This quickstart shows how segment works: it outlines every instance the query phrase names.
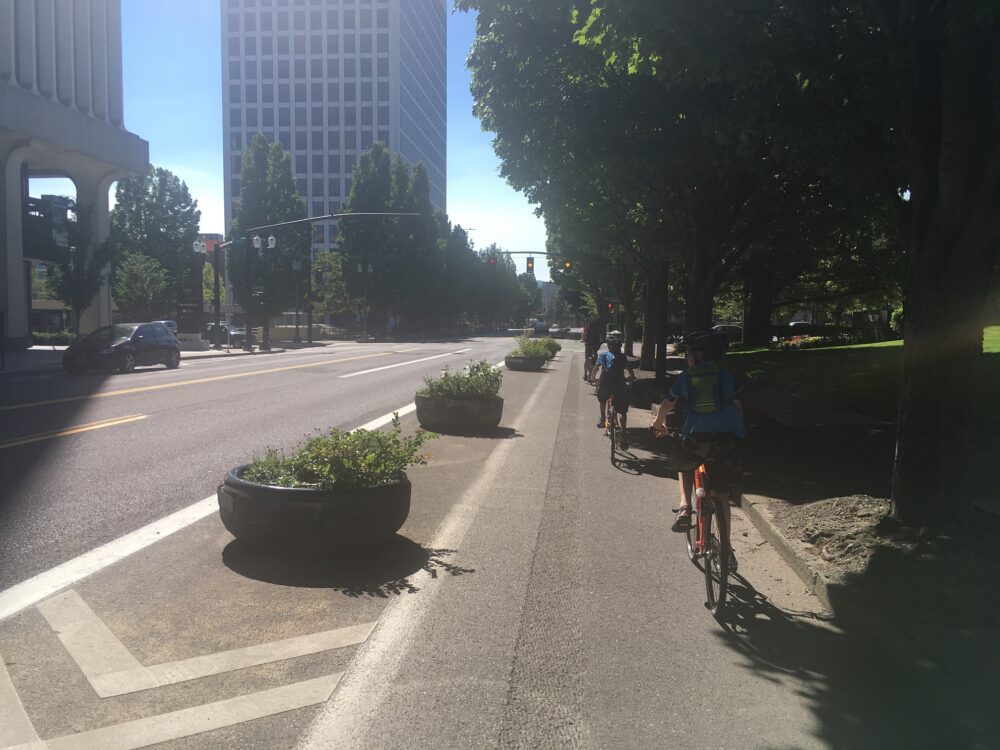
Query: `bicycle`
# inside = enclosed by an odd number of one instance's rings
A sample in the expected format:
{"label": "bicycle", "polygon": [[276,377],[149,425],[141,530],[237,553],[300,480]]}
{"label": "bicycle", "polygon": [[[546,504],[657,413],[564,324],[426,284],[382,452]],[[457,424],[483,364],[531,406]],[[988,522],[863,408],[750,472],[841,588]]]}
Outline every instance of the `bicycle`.
{"label": "bicycle", "polygon": [[[710,473],[719,457],[719,449],[709,449],[708,453],[694,471],[693,480],[692,514],[691,525],[685,534],[685,541],[688,557],[705,575],[707,603],[712,615],[718,615],[727,602],[732,549],[730,541],[728,517],[722,504],[729,501],[719,495],[711,488]],[[679,433],[670,430],[669,435],[679,438]]]}

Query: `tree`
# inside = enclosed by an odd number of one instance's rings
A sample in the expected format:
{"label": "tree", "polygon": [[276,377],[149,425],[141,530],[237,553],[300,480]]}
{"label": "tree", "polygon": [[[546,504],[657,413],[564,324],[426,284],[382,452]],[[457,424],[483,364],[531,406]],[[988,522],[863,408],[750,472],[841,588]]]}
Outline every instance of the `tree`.
{"label": "tree", "polygon": [[[269,339],[269,321],[295,303],[296,280],[292,262],[298,259],[304,269],[298,273],[308,273],[307,262],[312,234],[308,224],[259,232],[261,249],[254,248],[250,230],[257,228],[306,218],[306,204],[297,191],[289,155],[277,144],[271,144],[258,132],[244,153],[241,169],[241,186],[230,236],[247,240],[242,246],[233,245],[228,254],[228,272],[243,310],[264,325],[264,341]],[[275,237],[275,247],[270,249],[268,239],[271,235]]]}
{"label": "tree", "polygon": [[[212,303],[215,298],[215,276],[213,267],[209,264],[203,264],[202,273],[202,300],[204,304]],[[219,291],[219,301],[220,305],[225,303],[226,294],[224,285],[220,284]]]}
{"label": "tree", "polygon": [[201,214],[185,183],[167,169],[152,168],[148,174],[126,178],[118,182],[116,190],[116,204],[111,214],[111,229],[109,241],[118,257],[124,258],[137,254],[156,260],[165,271],[165,282],[160,293],[162,298],[155,301],[155,307],[164,314],[179,317],[182,288],[192,285],[192,276],[197,273],[192,246],[197,237]]}
{"label": "tree", "polygon": [[69,250],[62,259],[51,268],[50,288],[54,296],[73,311],[73,336],[79,339],[81,315],[92,302],[105,283],[107,269],[116,257],[115,249],[112,243],[107,241],[94,245],[88,218],[90,214],[86,207],[74,205],[70,209],[77,219],[68,224]]}
{"label": "tree", "polygon": [[313,309],[316,314],[336,316],[347,312],[350,308],[350,302],[343,278],[342,267],[342,254],[335,252],[324,251],[316,253],[314,261],[313,295],[315,300]]}
{"label": "tree", "polygon": [[128,319],[139,321],[159,319],[167,314],[168,306],[164,293],[168,283],[167,273],[161,264],[155,259],[140,253],[128,253],[119,265],[115,273],[114,290],[114,299],[122,313]]}

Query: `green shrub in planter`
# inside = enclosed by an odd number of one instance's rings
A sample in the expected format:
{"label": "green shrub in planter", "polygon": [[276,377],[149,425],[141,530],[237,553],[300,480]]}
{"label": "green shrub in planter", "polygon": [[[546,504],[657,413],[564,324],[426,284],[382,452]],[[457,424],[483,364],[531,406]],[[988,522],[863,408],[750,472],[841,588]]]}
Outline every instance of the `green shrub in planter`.
{"label": "green shrub in planter", "polygon": [[543,339],[531,339],[526,333],[517,339],[518,345],[509,355],[514,356],[525,357],[534,359],[539,358],[545,360],[550,359],[549,352],[549,348],[543,343]]}
{"label": "green shrub in planter", "polygon": [[546,358],[550,359],[554,358],[562,348],[561,344],[560,344],[551,337],[542,337],[538,341],[546,347],[548,353]]}
{"label": "green shrub in planter", "polygon": [[243,480],[271,486],[325,490],[367,488],[391,484],[405,479],[405,470],[410,465],[426,463],[426,456],[418,452],[425,441],[437,436],[430,433],[420,433],[402,438],[398,415],[394,415],[391,431],[386,432],[362,430],[347,432],[334,429],[327,434],[311,438],[299,451],[288,457],[271,448],[261,457],[256,457],[241,476]]}
{"label": "green shrub in planter", "polygon": [[446,368],[438,378],[427,377],[424,381],[425,385],[417,391],[416,395],[421,396],[448,398],[458,400],[490,400],[498,396],[502,380],[502,370],[493,367],[486,359],[479,362],[471,362],[465,372],[451,373]]}
{"label": "green shrub in planter", "polygon": [[72,334],[67,331],[60,331],[58,332],[32,332],[32,339],[35,344],[44,345],[69,345],[72,341]]}

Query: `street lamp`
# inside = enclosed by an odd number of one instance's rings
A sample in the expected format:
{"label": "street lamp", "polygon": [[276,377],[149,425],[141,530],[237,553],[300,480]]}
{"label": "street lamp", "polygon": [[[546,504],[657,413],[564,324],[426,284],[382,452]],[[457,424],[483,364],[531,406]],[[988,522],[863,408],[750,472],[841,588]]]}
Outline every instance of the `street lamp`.
{"label": "street lamp", "polygon": [[367,343],[368,337],[368,316],[369,312],[368,291],[368,282],[369,276],[374,270],[373,265],[369,262],[366,269],[361,263],[357,263],[357,269],[358,273],[363,275],[364,285],[364,305],[363,328],[363,338]]}
{"label": "street lamp", "polygon": [[300,273],[302,269],[302,262],[298,259],[292,260],[292,267],[295,277],[295,293],[296,303],[295,312],[295,332],[293,340],[294,343],[301,343],[299,326],[300,300]]}
{"label": "street lamp", "polygon": [[[269,328],[266,319],[262,327],[263,331],[263,338],[260,345],[261,351],[270,351]],[[262,251],[264,242],[259,235],[254,235],[252,239],[253,246],[257,252],[259,258],[263,258]],[[273,234],[268,236],[266,243],[268,249],[275,249],[277,241]],[[247,339],[250,343],[250,350],[252,350],[252,333],[248,323]],[[251,282],[253,277],[250,273],[250,253],[247,254],[248,276]],[[260,288],[259,295],[263,300],[263,287]],[[253,290],[253,295],[258,296],[257,290]]]}
{"label": "street lamp", "polygon": [[[220,339],[221,320],[220,297],[220,283],[219,260],[220,251],[218,246],[213,248],[213,256],[212,260],[214,275],[213,298],[214,325],[213,334],[213,348],[217,349],[221,348]],[[193,243],[193,251],[204,258],[207,254],[208,247],[207,243],[199,239]]]}

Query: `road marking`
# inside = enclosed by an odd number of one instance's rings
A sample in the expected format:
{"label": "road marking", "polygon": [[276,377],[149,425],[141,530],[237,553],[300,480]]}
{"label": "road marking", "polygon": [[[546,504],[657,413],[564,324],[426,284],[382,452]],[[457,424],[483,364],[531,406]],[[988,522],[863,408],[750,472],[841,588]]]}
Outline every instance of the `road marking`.
{"label": "road marking", "polygon": [[[206,498],[97,548],[0,592],[0,621],[115,563],[148,546],[218,511],[217,494]],[[415,410],[415,404],[411,403],[390,412],[355,429],[375,430],[391,422],[394,412],[402,416]]]}
{"label": "road marking", "polygon": [[387,356],[393,352],[380,352],[335,359],[327,359],[320,362],[312,362],[303,364],[237,373],[155,385],[143,386],[132,388],[28,403],[0,406],[0,412],[93,399],[124,395],[175,388],[192,385],[250,377],[353,361],[368,358]]}
{"label": "road marking", "polygon": [[374,622],[340,628],[146,667],[141,664],[74,590],[70,590],[37,605],[39,610],[98,695],[103,698],[127,694],[261,665],[355,645],[364,641],[374,626]]}
{"label": "road marking", "polygon": [[325,676],[251,694],[76,734],[49,740],[39,747],[46,747],[50,750],[132,750],[215,730],[321,703],[327,700],[336,686],[342,673]]}
{"label": "road marking", "polygon": [[217,495],[213,495],[130,533],[0,592],[0,621],[28,607],[122,559],[218,511]]}
{"label": "road marking", "polygon": [[395,368],[423,362],[464,353],[471,350],[467,348],[460,350],[454,351],[404,362],[348,374],[340,376],[340,380],[359,376]]}
{"label": "road marking", "polygon": [[10,678],[2,653],[0,653],[0,748],[6,748],[10,746],[25,746],[29,747],[37,745],[39,738],[29,718],[26,713]]}
{"label": "road marking", "polygon": [[4,441],[0,441],[0,450],[22,445],[81,433],[138,421],[146,419],[149,415],[133,415],[130,416],[99,421],[61,430],[38,434],[31,436]]}
{"label": "road marking", "polygon": [[[344,683],[318,713],[311,726],[298,743],[297,748],[320,749],[357,746],[360,736],[357,726],[348,727],[346,723],[364,717],[373,722],[383,709],[387,693],[396,682],[401,664],[414,645],[411,640],[433,608],[433,601],[445,580],[424,570],[410,577],[411,584],[419,591],[418,595],[397,598],[383,611],[376,628],[352,659]],[[464,538],[482,506],[483,500],[497,483],[508,463],[508,455],[514,448],[517,441],[505,440],[487,458],[476,480],[458,500],[435,532],[433,540],[427,546],[434,549],[460,549]],[[515,419],[515,423],[534,411],[544,389],[540,381]]]}

